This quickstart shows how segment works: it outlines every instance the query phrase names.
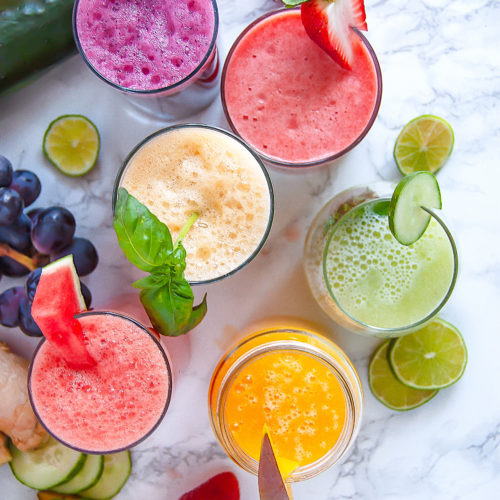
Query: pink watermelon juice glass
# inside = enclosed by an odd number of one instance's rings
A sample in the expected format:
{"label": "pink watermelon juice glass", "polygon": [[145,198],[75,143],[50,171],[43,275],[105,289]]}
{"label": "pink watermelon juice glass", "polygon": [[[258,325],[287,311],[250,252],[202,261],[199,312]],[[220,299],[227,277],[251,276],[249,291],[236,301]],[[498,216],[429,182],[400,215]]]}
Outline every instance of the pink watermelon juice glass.
{"label": "pink watermelon juice glass", "polygon": [[90,311],[76,315],[87,340],[87,349],[96,362],[96,367],[79,370],[71,370],[50,341],[42,340],[36,351],[30,367],[28,384],[30,397],[33,408],[43,426],[58,440],[70,447],[86,453],[100,454],[116,452],[134,446],[149,436],[160,423],[168,408],[172,390],[172,371],[168,356],[152,333],[139,323],[129,317],[113,312]]}
{"label": "pink watermelon juice glass", "polygon": [[266,14],[247,27],[235,42],[226,60],[222,75],[221,96],[226,117],[232,130],[253,147],[268,164],[291,167],[313,166],[328,163],[344,154],[360,142],[370,129],[377,115],[380,104],[382,88],[381,71],[374,51],[361,33],[354,28],[351,34],[354,57],[351,71],[343,69],[309,38],[301,22],[300,9],[285,9]]}
{"label": "pink watermelon juice glass", "polygon": [[75,42],[85,62],[96,75],[108,84],[132,97],[133,103],[155,115],[168,118],[178,118],[198,111],[209,105],[217,95],[219,78],[219,68],[216,45],[218,26],[218,12],[215,0],[76,0],[73,15],[73,27]]}

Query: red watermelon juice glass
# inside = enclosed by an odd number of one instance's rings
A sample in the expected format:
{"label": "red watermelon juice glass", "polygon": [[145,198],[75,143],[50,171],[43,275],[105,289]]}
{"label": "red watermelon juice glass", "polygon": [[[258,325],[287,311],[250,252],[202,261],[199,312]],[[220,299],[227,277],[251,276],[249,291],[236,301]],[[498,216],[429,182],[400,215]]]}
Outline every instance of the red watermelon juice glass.
{"label": "red watermelon juice glass", "polygon": [[110,86],[126,94],[133,105],[157,118],[174,119],[194,114],[208,106],[217,96],[220,78],[216,41],[218,30],[218,12],[216,0],[76,0],[73,13],[73,32],[76,45],[85,62],[94,74]]}
{"label": "red watermelon juice glass", "polygon": [[95,366],[77,370],[70,368],[50,341],[43,339],[36,350],[30,366],[28,382],[29,393],[32,406],[41,423],[52,436],[69,447],[89,454],[108,454],[135,446],[151,434],[161,422],[169,406],[172,390],[172,372],[169,357],[153,334],[145,327],[130,317],[109,311],[86,311],[75,316],[82,326],[88,352],[96,362]]}
{"label": "red watermelon juice glass", "polygon": [[223,108],[231,129],[250,145],[268,164],[287,167],[305,167],[327,164],[345,154],[358,144],[369,131],[377,115],[381,101],[382,83],[380,67],[374,51],[364,36],[354,27],[351,35],[354,57],[351,70],[343,69],[309,38],[302,24],[300,9],[285,9],[266,14],[247,27],[235,42],[228,55],[223,71],[221,89]]}

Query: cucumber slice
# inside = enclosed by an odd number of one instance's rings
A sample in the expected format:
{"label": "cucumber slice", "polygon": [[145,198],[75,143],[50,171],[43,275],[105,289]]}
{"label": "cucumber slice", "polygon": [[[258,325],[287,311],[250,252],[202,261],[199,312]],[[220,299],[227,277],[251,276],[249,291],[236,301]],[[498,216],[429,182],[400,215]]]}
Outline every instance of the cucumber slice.
{"label": "cucumber slice", "polygon": [[433,208],[438,209],[442,208],[441,194],[437,180],[432,173],[423,171],[411,174],[402,179],[398,184],[393,194],[389,208],[389,226],[392,233],[399,242],[404,245],[410,245],[416,242],[424,233],[430,221],[431,215],[427,209]]}
{"label": "cucumber slice", "polygon": [[102,475],[104,464],[104,458],[100,455],[89,455],[82,469],[72,478],[72,479],[51,489],[55,492],[66,494],[76,494],[83,490],[88,489],[95,485]]}
{"label": "cucumber slice", "polygon": [[55,486],[67,481],[74,477],[83,467],[87,458],[87,455],[66,447],[51,437],[42,447],[35,450],[24,452],[17,449],[14,445],[10,444],[10,451],[12,455],[10,466],[15,477],[22,483],[34,489],[43,490],[51,489]]}
{"label": "cucumber slice", "polygon": [[111,498],[118,494],[127,481],[130,475],[132,465],[129,451],[123,451],[118,453],[104,456],[104,469],[100,478],[94,486],[89,489],[80,492],[81,497],[96,500],[103,500]]}

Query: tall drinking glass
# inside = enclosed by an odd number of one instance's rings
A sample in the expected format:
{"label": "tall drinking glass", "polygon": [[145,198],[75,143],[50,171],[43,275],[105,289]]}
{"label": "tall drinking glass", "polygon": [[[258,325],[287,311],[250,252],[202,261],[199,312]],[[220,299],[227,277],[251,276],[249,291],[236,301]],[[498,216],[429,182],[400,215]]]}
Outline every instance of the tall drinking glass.
{"label": "tall drinking glass", "polygon": [[442,219],[432,211],[430,223],[422,237],[410,246],[401,245],[390,232],[387,213],[388,205],[394,186],[388,182],[348,189],[337,195],[324,206],[314,220],[307,235],[304,249],[303,264],[308,283],[313,295],[321,307],[335,321],[353,332],[380,337],[396,337],[416,330],[431,321],[447,302],[453,290],[458,272],[458,254],[452,235]]}
{"label": "tall drinking glass", "polygon": [[87,349],[96,362],[96,367],[77,370],[70,368],[50,341],[42,340],[36,350],[29,369],[28,386],[31,403],[35,413],[46,430],[59,441],[71,448],[90,454],[109,454],[133,447],[145,439],[157,428],[167,411],[172,394],[172,370],[168,355],[151,332],[132,318],[109,311],[89,311],[76,315],[87,339]]}
{"label": "tall drinking glass", "polygon": [[95,75],[107,84],[125,94],[132,104],[152,116],[169,120],[178,119],[195,113],[207,107],[217,96],[220,78],[219,63],[216,44],[218,29],[218,8],[215,0],[143,0],[136,2],[125,0],[105,0],[101,2],[90,0],[76,0],[73,13],[73,29],[76,45],[85,62]]}
{"label": "tall drinking glass", "polygon": [[274,200],[271,180],[260,158],[243,141],[227,131],[202,124],[182,124],[159,130],[139,143],[129,154],[116,178],[113,199],[113,208],[116,201],[118,190],[122,187],[141,202],[167,226],[175,239],[186,222],[194,213],[199,217],[182,240],[187,253],[185,275],[190,284],[206,284],[214,282],[233,274],[244,267],[257,255],[267,239],[272,224]]}

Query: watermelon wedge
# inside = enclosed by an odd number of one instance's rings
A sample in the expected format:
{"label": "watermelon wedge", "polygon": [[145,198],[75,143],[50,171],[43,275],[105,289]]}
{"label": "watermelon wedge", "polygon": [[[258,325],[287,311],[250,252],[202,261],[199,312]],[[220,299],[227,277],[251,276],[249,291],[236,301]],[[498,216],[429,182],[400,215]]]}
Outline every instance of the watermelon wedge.
{"label": "watermelon wedge", "polygon": [[38,284],[32,306],[31,314],[45,337],[58,351],[71,369],[81,369],[93,367],[96,363],[87,350],[83,333],[80,323],[74,316],[87,309],[81,292],[79,279],[74,266],[72,255],[68,255],[44,267]]}

